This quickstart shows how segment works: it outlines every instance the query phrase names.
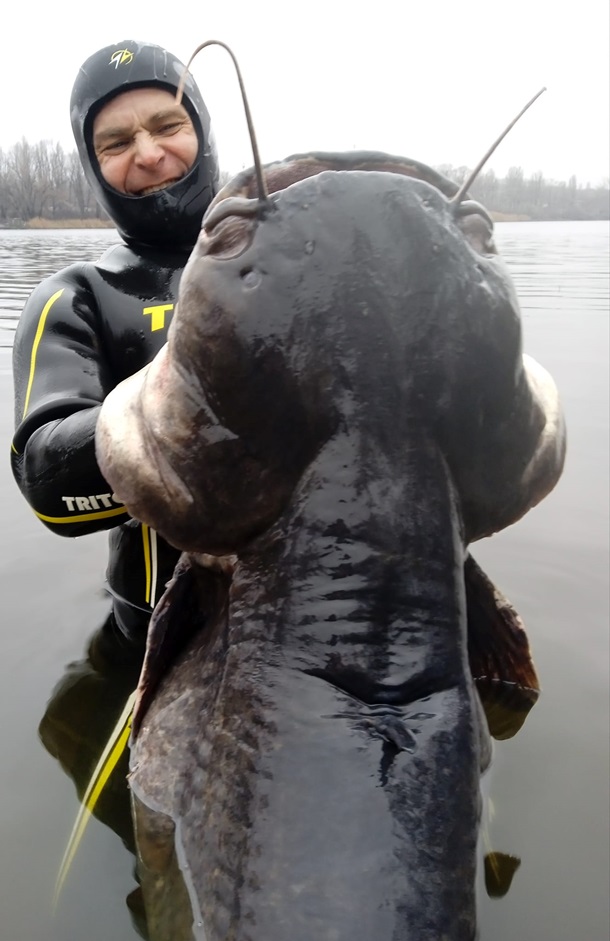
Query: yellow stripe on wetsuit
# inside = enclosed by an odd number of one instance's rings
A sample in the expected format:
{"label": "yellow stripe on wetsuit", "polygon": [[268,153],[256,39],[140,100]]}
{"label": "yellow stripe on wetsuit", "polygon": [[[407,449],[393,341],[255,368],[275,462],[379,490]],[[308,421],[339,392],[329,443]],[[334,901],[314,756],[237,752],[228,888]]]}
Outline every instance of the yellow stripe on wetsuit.
{"label": "yellow stripe on wetsuit", "polygon": [[152,529],[147,525],[143,523],[141,527],[142,531],[145,575],[145,602],[154,608],[156,602],[157,574],[157,536],[156,531]]}
{"label": "yellow stripe on wetsuit", "polygon": [[[25,418],[29,405],[29,401],[34,378],[37,352],[44,328],[49,310],[65,289],[62,288],[49,298],[42,311],[36,332],[31,354],[30,367],[30,372],[26,391],[24,407],[22,418]],[[11,444],[11,450],[16,454],[20,454],[12,441]]]}
{"label": "yellow stripe on wetsuit", "polygon": [[90,521],[113,517],[122,514],[127,514],[127,509],[123,506],[109,510],[92,513],[73,515],[66,517],[53,517],[45,515],[34,510],[37,517],[43,521],[54,524],[70,524]]}
{"label": "yellow stripe on wetsuit", "polygon": [[52,306],[55,302],[62,294],[65,289],[62,288],[50,297],[43,309],[36,332],[32,348],[30,364],[30,371],[26,393],[22,419],[25,418],[29,405],[29,401],[35,373],[37,352],[42,336],[47,316]]}
{"label": "yellow stripe on wetsuit", "polygon": [[[63,293],[64,287],[53,294],[44,305],[38,324],[32,348],[30,362],[30,371],[27,385],[22,419],[27,415],[35,374],[38,349],[40,344],[50,309]],[[34,511],[36,516],[44,522],[54,524],[72,524],[76,522],[86,522],[115,517],[122,514],[128,514],[124,506],[108,510],[64,517],[53,517]],[[14,453],[19,454],[13,442],[11,443],[11,448]]]}
{"label": "yellow stripe on wetsuit", "polygon": [[146,603],[150,603],[151,593],[152,574],[151,569],[151,550],[149,538],[149,528],[146,524],[142,524],[141,528],[142,532],[144,557],[145,579],[145,599]]}

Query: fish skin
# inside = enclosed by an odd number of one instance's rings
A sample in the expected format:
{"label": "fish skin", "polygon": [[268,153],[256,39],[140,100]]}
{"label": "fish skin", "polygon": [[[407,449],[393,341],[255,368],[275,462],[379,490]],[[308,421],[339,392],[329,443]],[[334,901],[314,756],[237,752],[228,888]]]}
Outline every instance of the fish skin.
{"label": "fish skin", "polygon": [[[173,822],[176,857],[185,862],[193,922],[209,941],[399,941],[471,941],[476,935],[475,877],[480,774],[489,759],[488,735],[470,673],[467,654],[464,566],[468,543],[514,522],[553,488],[563,466],[565,430],[554,382],[522,355],[519,307],[512,283],[496,251],[485,213],[460,218],[448,201],[454,186],[441,187],[414,162],[391,157],[358,155],[348,172],[349,156],[298,157],[268,171],[278,186],[266,215],[213,215],[226,197],[248,199],[251,176],[242,175],[221,194],[185,270],[168,344],[151,365],[106,399],[96,439],[102,471],[132,512],[186,552],[236,556],[231,575],[194,575],[189,610],[209,613],[157,686],[132,749],[133,798]],[[206,602],[210,576],[216,583],[215,606]]]}

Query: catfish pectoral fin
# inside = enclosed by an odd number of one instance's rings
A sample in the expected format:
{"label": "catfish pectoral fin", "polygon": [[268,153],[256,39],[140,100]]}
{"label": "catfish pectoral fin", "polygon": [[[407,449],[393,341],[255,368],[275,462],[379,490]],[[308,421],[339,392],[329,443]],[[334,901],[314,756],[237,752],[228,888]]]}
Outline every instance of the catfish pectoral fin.
{"label": "catfish pectoral fin", "polygon": [[485,857],[484,861],[485,883],[487,893],[490,898],[502,898],[507,894],[511,886],[514,875],[521,864],[520,858],[500,852],[490,852]]}
{"label": "catfish pectoral fin", "polygon": [[486,716],[491,736],[500,740],[512,737],[519,731],[532,707],[539,698],[540,685],[531,654],[529,642],[522,620],[512,605],[485,574],[469,554],[464,565],[468,629],[468,651],[471,673],[476,684]]}
{"label": "catfish pectoral fin", "polygon": [[[180,637],[169,631],[170,612],[173,604],[183,602],[187,595],[192,583],[192,569],[187,556],[183,553],[174,570],[173,576],[156,606],[149,623],[145,656],[138,684],[132,722],[132,739],[136,737],[145,713],[157,687],[161,672],[161,664],[169,662],[172,653],[179,646]],[[188,623],[183,618],[182,623]]]}
{"label": "catfish pectoral fin", "polygon": [[539,692],[501,681],[482,678],[475,681],[476,686],[491,736],[498,741],[504,740],[514,737],[523,725],[530,711],[539,698]]}
{"label": "catfish pectoral fin", "polygon": [[136,738],[144,716],[161,680],[177,656],[195,632],[203,628],[209,615],[225,591],[231,576],[231,563],[229,559],[200,556],[194,565],[188,554],[183,553],[177,564],[172,577],[153,612],[148,630],[146,652],[138,686],[132,723],[132,739]]}

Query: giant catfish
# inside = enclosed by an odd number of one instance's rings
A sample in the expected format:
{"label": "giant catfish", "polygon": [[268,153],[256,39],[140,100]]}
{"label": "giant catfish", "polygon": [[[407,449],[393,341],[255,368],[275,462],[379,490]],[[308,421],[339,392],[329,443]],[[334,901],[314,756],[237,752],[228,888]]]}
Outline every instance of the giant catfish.
{"label": "giant catfish", "polygon": [[[151,364],[107,396],[97,428],[98,459],[104,474],[134,516],[152,526],[185,554],[153,619],[133,730],[131,785],[143,883],[155,939],[226,941],[468,941],[476,936],[475,876],[480,774],[489,759],[489,736],[469,667],[465,583],[469,544],[515,522],[551,490],[563,469],[565,434],[556,388],[548,372],[522,353],[520,315],[514,287],[494,247],[491,221],[482,206],[451,201],[458,187],[422,164],[403,158],[364,153],[298,155],[264,169],[269,199],[257,201],[255,173],[246,171],[226,186],[209,209],[185,273],[167,344]],[[182,870],[184,906],[176,901],[172,866]]]}

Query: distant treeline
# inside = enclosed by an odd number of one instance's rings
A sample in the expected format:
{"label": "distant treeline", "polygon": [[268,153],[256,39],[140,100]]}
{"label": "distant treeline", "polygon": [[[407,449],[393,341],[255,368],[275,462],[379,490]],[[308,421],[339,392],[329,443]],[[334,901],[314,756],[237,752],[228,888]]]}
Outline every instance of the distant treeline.
{"label": "distant treeline", "polygon": [[[575,175],[566,182],[546,179],[540,171],[526,178],[522,167],[510,167],[505,177],[498,177],[492,169],[482,172],[471,186],[470,195],[492,212],[536,220],[605,220],[610,218],[610,191],[607,179],[603,184],[595,186],[579,183]],[[471,171],[466,167],[456,167],[446,164],[435,168],[459,184],[467,179]]]}
{"label": "distant treeline", "polygon": [[[48,219],[60,223],[63,219],[103,220],[105,215],[96,202],[85,178],[76,151],[66,153],[60,144],[44,141],[33,144],[23,139],[5,152],[0,149],[0,227],[21,226],[33,219]],[[598,186],[584,185],[573,176],[566,182],[547,180],[540,171],[527,178],[520,167],[511,167],[505,177],[500,178],[490,169],[481,174],[471,188],[471,195],[493,212],[538,220],[575,220],[606,219],[610,218],[610,203],[608,182]],[[458,183],[467,179],[469,168],[444,165],[436,168]]]}

